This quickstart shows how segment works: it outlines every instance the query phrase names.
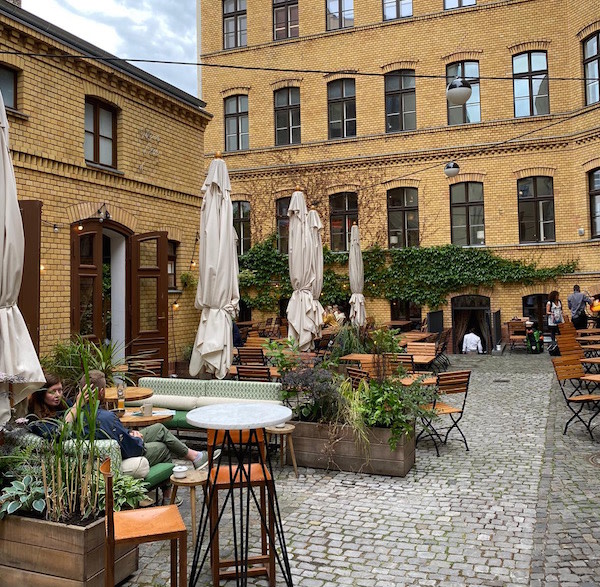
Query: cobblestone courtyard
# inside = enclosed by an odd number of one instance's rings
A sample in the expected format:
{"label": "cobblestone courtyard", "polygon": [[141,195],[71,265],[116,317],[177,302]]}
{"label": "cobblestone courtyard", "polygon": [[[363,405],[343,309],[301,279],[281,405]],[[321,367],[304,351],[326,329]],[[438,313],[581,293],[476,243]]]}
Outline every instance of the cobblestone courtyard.
{"label": "cobblestone courtyard", "polygon": [[[450,371],[468,367],[473,371],[463,427],[470,447],[469,453],[454,435],[437,458],[431,442],[418,444],[416,465],[405,479],[302,469],[297,480],[291,468],[276,469],[277,487],[295,586],[301,587],[325,587],[331,585],[386,587],[406,585],[433,586],[481,585],[582,586],[600,585],[600,511],[597,500],[600,495],[600,443],[591,441],[583,425],[572,425],[566,437],[561,433],[569,415],[553,373],[548,355],[505,354],[501,357],[453,356]],[[166,544],[141,547],[139,572],[122,585],[155,586],[169,584],[169,548]],[[189,491],[182,490],[184,520],[190,525]],[[207,565],[198,586],[212,585]],[[249,584],[266,586],[266,581],[250,579]]]}

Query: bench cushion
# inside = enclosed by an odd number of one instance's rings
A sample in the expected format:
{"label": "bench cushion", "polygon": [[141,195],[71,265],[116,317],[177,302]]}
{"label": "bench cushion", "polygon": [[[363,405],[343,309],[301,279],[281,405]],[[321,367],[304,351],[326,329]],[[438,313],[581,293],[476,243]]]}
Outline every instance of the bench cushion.
{"label": "bench cushion", "polygon": [[148,485],[148,489],[151,489],[159,485],[164,484],[168,481],[172,473],[174,465],[173,463],[158,463],[151,467],[148,476],[144,480]]}

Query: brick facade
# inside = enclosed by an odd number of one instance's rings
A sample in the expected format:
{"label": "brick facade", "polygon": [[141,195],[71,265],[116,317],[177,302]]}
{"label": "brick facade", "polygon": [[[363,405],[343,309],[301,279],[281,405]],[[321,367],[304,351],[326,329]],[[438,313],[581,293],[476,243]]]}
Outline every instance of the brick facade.
{"label": "brick facade", "polygon": [[[382,22],[382,0],[354,0],[354,27],[326,32],[325,0],[299,1],[299,38],[273,42],[272,0],[252,0],[247,9],[247,47],[223,50],[221,2],[202,2],[202,63],[280,68],[289,71],[260,71],[206,67],[203,71],[203,97],[215,118],[205,134],[206,157],[225,149],[223,98],[240,93],[249,96],[249,150],[224,153],[232,177],[233,197],[252,202],[252,238],[255,243],[275,231],[275,200],[290,194],[296,184],[304,188],[309,202],[320,212],[325,227],[323,241],[329,242],[329,194],[354,190],[358,195],[362,245],[388,245],[386,191],[395,187],[417,187],[421,242],[423,246],[451,243],[449,186],[455,182],[476,181],[484,183],[485,245],[504,256],[549,265],[575,259],[579,262],[578,274],[550,283],[521,287],[496,286],[482,295],[490,295],[492,312],[501,308],[503,322],[523,312],[522,296],[559,289],[565,299],[575,282],[593,293],[599,292],[598,241],[590,238],[591,225],[587,173],[599,167],[600,103],[585,106],[581,41],[600,29],[596,0],[573,0],[557,3],[540,0],[478,0],[475,7],[444,11],[443,0],[412,0],[412,17]],[[517,179],[537,175],[553,177],[556,241],[524,245],[519,242]],[[526,51],[547,51],[550,111],[548,115],[514,118],[512,56]],[[481,80],[481,123],[448,126],[445,93],[446,65],[461,60],[478,61]],[[362,76],[357,73],[381,74],[400,69],[416,70],[416,130],[385,134],[384,75]],[[327,82],[342,77],[356,80],[356,138],[328,140]],[[299,87],[301,99],[301,144],[275,148],[274,90],[286,86]],[[369,303],[366,310],[380,321],[389,320],[389,302]],[[451,181],[444,176],[443,167],[449,159],[460,162],[460,174]],[[444,323],[451,325],[450,305],[444,313]],[[318,70],[330,74],[290,70]]]}

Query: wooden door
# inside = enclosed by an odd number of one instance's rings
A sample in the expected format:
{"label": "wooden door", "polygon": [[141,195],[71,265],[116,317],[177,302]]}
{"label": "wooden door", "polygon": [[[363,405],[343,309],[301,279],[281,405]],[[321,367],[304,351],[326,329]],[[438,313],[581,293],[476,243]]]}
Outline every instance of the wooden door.
{"label": "wooden door", "polygon": [[130,270],[129,281],[130,301],[128,311],[131,318],[130,324],[128,355],[144,354],[150,358],[162,358],[166,366],[168,362],[168,276],[167,272],[168,242],[166,232],[152,232],[132,236],[130,240]]}

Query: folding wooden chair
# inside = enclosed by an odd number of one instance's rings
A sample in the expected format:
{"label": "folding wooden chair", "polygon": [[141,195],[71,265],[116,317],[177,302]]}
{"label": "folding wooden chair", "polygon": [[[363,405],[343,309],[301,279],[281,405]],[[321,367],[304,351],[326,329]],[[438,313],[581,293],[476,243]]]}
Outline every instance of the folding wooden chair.
{"label": "folding wooden chair", "polygon": [[254,381],[271,382],[272,378],[271,371],[269,366],[255,365],[237,365],[237,377],[238,381]]}
{"label": "folding wooden chair", "polygon": [[398,374],[399,368],[402,367],[406,373],[411,373],[415,371],[415,364],[412,355],[405,353],[383,353],[384,375],[386,378]]}
{"label": "folding wooden chair", "polygon": [[241,365],[266,365],[266,360],[263,349],[256,347],[246,347],[248,346],[238,348],[238,360]]}
{"label": "folding wooden chair", "polygon": [[353,389],[358,389],[360,384],[361,380],[365,380],[368,382],[370,379],[369,372],[359,369],[355,367],[347,367],[346,371],[348,378],[350,378]]}

